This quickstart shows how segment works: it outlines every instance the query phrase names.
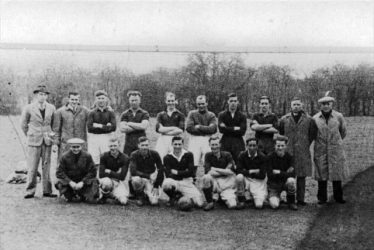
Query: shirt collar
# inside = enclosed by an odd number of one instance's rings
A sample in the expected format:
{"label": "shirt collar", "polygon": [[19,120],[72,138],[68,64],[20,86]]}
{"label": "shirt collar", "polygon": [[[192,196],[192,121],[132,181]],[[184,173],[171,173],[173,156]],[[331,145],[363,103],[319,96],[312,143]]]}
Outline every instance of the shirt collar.
{"label": "shirt collar", "polygon": [[[252,157],[250,154],[248,150],[247,151],[248,157],[251,158],[252,158]],[[253,158],[256,158],[258,154],[257,150],[254,156],[253,156]]]}
{"label": "shirt collar", "polygon": [[174,157],[174,158],[178,160],[178,163],[186,152],[187,153],[188,152],[184,149],[182,149],[182,152],[180,156],[178,158],[173,152],[173,151],[169,153],[170,155]]}

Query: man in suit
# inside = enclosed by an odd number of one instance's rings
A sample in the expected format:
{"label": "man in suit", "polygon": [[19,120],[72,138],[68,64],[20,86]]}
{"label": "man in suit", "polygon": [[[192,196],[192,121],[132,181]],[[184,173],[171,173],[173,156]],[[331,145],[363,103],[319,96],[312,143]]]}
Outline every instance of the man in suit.
{"label": "man in suit", "polygon": [[50,104],[46,101],[49,93],[44,85],[40,85],[33,91],[35,98],[35,100],[24,108],[21,118],[21,126],[23,131],[27,138],[28,150],[27,162],[28,168],[28,176],[25,199],[33,198],[35,194],[37,183],[37,174],[40,158],[42,158],[42,173],[43,193],[43,197],[56,197],[56,195],[52,193],[52,188],[50,176],[50,162],[51,150],[53,135],[52,131],[53,115],[56,109],[54,105]]}

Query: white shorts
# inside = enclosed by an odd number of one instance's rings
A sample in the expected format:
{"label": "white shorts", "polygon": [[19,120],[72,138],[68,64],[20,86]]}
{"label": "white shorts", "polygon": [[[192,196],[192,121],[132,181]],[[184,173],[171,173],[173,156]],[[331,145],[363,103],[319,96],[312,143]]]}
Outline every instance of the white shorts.
{"label": "white shorts", "polygon": [[135,192],[139,192],[143,191],[147,196],[151,204],[154,205],[158,204],[159,198],[159,194],[155,194],[152,192],[154,188],[153,184],[150,179],[143,178],[138,176],[132,176],[131,178],[133,187]]}
{"label": "white shorts", "polygon": [[[108,196],[114,198],[120,202],[122,204],[127,204],[129,193],[129,189],[128,182],[124,180],[125,181],[119,181],[112,179],[111,180],[113,184],[113,191],[108,194],[104,194],[100,188],[101,194],[101,196]],[[108,177],[106,177],[99,179],[100,183],[101,181],[106,178],[109,179]]]}
{"label": "white shorts", "polygon": [[[264,201],[266,198],[268,194],[267,185],[267,178],[263,179],[265,180],[254,179],[247,177],[244,176],[244,182],[245,183],[238,183],[237,185],[242,185],[244,184],[244,191],[245,190],[249,190],[250,194],[253,198],[255,200],[260,200]],[[238,187],[238,189],[242,190],[243,188],[243,187]],[[239,177],[243,177],[241,174],[237,176]]]}
{"label": "white shorts", "polygon": [[211,151],[209,144],[209,140],[210,136],[200,136],[190,135],[189,142],[188,151],[192,152],[194,157],[194,165],[196,166],[200,166],[200,162],[202,162],[202,167],[204,164],[204,160],[205,154]]}
{"label": "white shorts", "polygon": [[222,200],[226,202],[229,202],[229,205],[236,205],[236,179],[235,175],[233,175],[221,177],[216,178],[208,174],[205,174],[203,178],[203,184],[204,188],[209,188],[213,186],[213,193],[215,193],[219,194]]}
{"label": "white shorts", "polygon": [[109,151],[109,140],[113,135],[113,133],[103,134],[96,134],[88,133],[87,139],[88,151],[91,155],[95,164],[100,164],[100,156],[105,152]]}
{"label": "white shorts", "polygon": [[170,152],[173,150],[172,147],[171,143],[173,136],[165,135],[161,135],[158,139],[155,148],[155,152],[156,150],[159,154],[161,158],[162,162],[163,162],[164,155],[165,156]]}
{"label": "white shorts", "polygon": [[199,190],[197,188],[193,183],[193,181],[192,177],[188,177],[190,178],[185,178],[181,180],[175,180],[171,178],[167,178],[163,181],[163,185],[162,186],[164,190],[167,190],[173,187],[184,196],[189,198],[193,201],[195,205],[201,207],[203,204],[203,197]]}

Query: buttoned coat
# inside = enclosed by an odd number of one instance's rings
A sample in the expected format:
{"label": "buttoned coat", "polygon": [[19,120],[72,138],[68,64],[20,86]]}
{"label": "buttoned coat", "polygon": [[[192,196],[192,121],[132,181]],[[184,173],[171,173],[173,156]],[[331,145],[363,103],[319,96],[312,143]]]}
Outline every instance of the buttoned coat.
{"label": "buttoned coat", "polygon": [[343,181],[348,175],[348,168],[345,163],[345,154],[343,146],[343,140],[346,135],[346,125],[345,120],[342,114],[333,110],[327,122],[321,112],[318,112],[313,118],[315,121],[318,128],[317,139],[316,137],[314,148],[314,161],[316,169],[316,179],[320,180]]}
{"label": "buttoned coat", "polygon": [[22,130],[27,137],[27,142],[28,146],[41,146],[43,142],[48,146],[52,145],[52,141],[49,135],[52,132],[53,114],[56,110],[54,105],[46,103],[45,112],[45,117],[44,120],[39,109],[39,106],[37,102],[34,102],[27,105],[24,109],[21,116],[21,126]]}
{"label": "buttoned coat", "polygon": [[288,113],[281,118],[279,122],[280,124],[280,133],[288,137],[287,151],[293,158],[293,163],[295,170],[296,175],[301,177],[312,176],[312,160],[310,150],[310,146],[315,138],[316,132],[316,128],[313,123],[314,123],[313,118],[307,114],[303,112],[300,117],[297,124],[291,113]]}

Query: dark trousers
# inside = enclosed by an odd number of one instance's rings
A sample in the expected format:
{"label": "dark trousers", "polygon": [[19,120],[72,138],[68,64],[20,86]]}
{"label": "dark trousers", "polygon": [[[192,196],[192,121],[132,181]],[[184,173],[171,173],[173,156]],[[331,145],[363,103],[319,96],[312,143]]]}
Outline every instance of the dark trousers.
{"label": "dark trousers", "polygon": [[[327,200],[327,181],[318,181],[318,190],[317,197],[319,201],[326,202]],[[339,201],[343,200],[343,196],[342,183],[341,181],[332,181],[333,187],[333,193],[334,199],[335,201]]]}
{"label": "dark trousers", "polygon": [[305,189],[306,181],[306,177],[297,177],[297,190],[296,195],[297,201],[299,201],[304,202],[305,196]]}

